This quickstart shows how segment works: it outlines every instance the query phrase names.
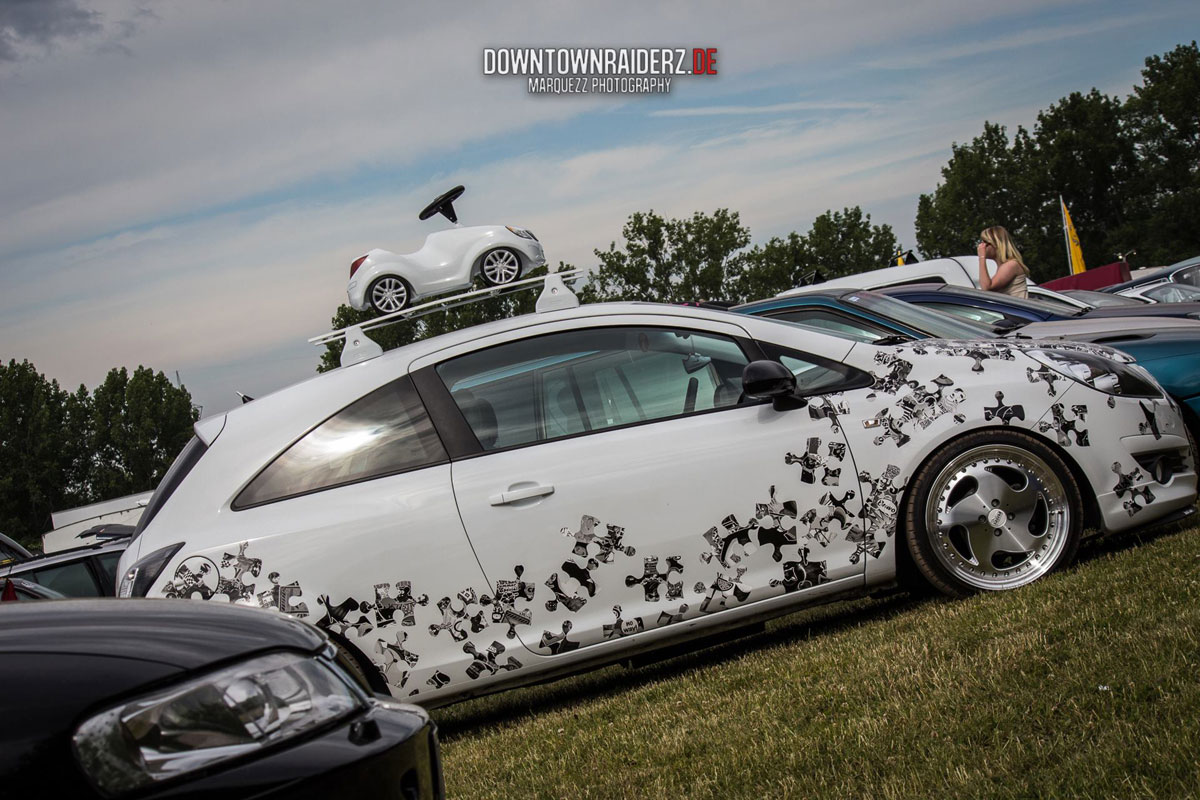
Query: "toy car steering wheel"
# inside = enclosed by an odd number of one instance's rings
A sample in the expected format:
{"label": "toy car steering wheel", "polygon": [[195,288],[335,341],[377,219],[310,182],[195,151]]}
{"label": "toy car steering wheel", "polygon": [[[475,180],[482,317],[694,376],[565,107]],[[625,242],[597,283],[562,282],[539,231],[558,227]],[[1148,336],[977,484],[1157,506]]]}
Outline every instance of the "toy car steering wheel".
{"label": "toy car steering wheel", "polygon": [[439,213],[446,217],[451,222],[457,224],[458,220],[453,204],[465,191],[465,186],[459,185],[439,196],[419,213],[419,218],[422,222]]}

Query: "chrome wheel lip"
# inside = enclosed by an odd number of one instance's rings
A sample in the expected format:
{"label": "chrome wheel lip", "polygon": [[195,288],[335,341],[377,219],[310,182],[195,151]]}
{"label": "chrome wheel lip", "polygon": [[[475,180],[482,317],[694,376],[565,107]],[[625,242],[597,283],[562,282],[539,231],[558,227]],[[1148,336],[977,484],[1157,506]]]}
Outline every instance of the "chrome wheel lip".
{"label": "chrome wheel lip", "polygon": [[377,280],[371,289],[371,303],[375,308],[383,313],[392,313],[406,307],[409,298],[407,288],[401,278],[390,276],[386,276]]}
{"label": "chrome wheel lip", "polygon": [[520,261],[516,253],[508,249],[495,249],[485,255],[481,269],[486,280],[494,285],[501,285],[513,281],[520,272]]}
{"label": "chrome wheel lip", "polygon": [[[956,579],[973,588],[988,591],[1002,591],[1031,583],[1053,569],[1067,546],[1073,521],[1071,517],[1071,502],[1064,484],[1055,472],[1042,458],[1020,446],[993,444],[973,448],[957,456],[941,470],[933,481],[926,504],[925,525],[936,560]],[[951,506],[949,501],[955,489],[965,478],[972,477],[981,488],[996,477],[985,468],[997,466],[1020,472],[1026,479],[1026,488],[1020,491],[1010,490],[1010,496],[1000,498],[1000,507],[990,501],[979,525],[986,526],[1002,518],[1005,526],[996,542],[1014,542],[1021,538],[1037,546],[1027,550],[1026,558],[1008,569],[997,568],[986,558],[967,559],[952,539],[952,512],[975,497],[979,491]],[[1021,514],[1034,508],[1039,501],[1045,504],[1046,516],[1045,531],[1038,537],[1021,528]],[[982,530],[975,528],[974,541],[982,537]],[[997,546],[988,556],[999,550],[1018,552]],[[990,513],[997,508],[1004,511],[1004,515]],[[1011,497],[1020,495],[1020,502],[1013,502]],[[1025,491],[1034,492],[1033,496],[1024,496]]]}

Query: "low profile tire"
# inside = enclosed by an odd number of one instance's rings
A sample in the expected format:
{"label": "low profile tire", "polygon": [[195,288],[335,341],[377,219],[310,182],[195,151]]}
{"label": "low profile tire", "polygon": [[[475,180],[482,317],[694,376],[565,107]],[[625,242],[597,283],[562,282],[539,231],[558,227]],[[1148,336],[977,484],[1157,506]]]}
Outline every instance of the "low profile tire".
{"label": "low profile tire", "polygon": [[934,588],[949,596],[965,596],[983,591],[1003,591],[1023,586],[1073,561],[1082,536],[1084,516],[1080,490],[1071,470],[1058,454],[1039,439],[1023,432],[990,430],[968,434],[939,451],[924,464],[912,481],[905,509],[905,534],[909,551],[919,572]]}
{"label": "low profile tire", "polygon": [[388,314],[402,310],[410,305],[412,294],[412,290],[408,283],[401,278],[393,275],[384,275],[377,279],[368,287],[367,296],[368,301],[373,310],[380,314]]}
{"label": "low profile tire", "polygon": [[511,248],[496,248],[485,253],[480,262],[480,274],[484,283],[489,286],[501,286],[511,283],[519,278],[521,271],[521,260],[519,254]]}

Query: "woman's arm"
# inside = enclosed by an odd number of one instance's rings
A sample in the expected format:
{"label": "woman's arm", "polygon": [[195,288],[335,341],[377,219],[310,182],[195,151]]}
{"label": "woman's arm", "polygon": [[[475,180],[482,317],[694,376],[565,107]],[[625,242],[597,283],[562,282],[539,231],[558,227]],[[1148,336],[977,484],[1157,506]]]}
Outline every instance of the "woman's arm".
{"label": "woman's arm", "polygon": [[986,250],[986,245],[981,243],[977,251],[979,258],[979,284],[981,289],[985,291],[999,291],[1005,289],[1019,275],[1024,275],[1023,270],[1015,260],[1009,260],[998,266],[995,276],[989,275],[987,267]]}

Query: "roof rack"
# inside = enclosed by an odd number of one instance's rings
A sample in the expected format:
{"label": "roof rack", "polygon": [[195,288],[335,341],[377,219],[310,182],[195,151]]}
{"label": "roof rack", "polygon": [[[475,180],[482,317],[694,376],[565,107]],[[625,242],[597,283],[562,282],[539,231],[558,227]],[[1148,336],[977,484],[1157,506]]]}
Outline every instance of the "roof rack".
{"label": "roof rack", "polygon": [[341,340],[345,342],[340,362],[343,367],[382,355],[382,348],[366,335],[366,331],[420,318],[424,316],[504,294],[541,287],[542,291],[535,306],[537,313],[576,307],[580,304],[577,297],[563,282],[564,278],[578,277],[587,272],[585,268],[572,269],[520,280],[499,286],[493,286],[444,297],[374,318],[359,324],[336,330],[308,339],[309,343],[321,346]]}

